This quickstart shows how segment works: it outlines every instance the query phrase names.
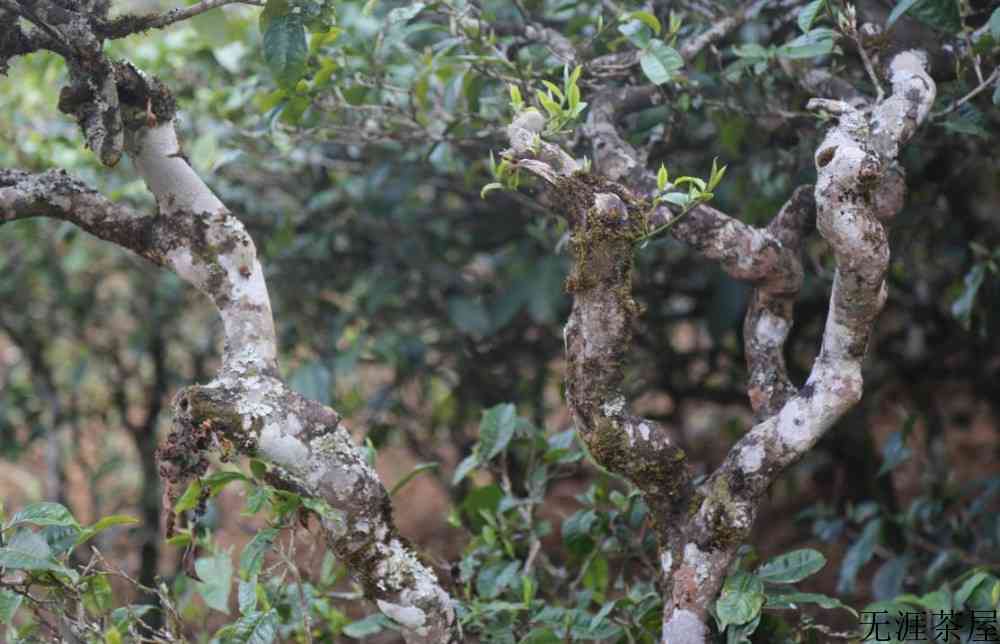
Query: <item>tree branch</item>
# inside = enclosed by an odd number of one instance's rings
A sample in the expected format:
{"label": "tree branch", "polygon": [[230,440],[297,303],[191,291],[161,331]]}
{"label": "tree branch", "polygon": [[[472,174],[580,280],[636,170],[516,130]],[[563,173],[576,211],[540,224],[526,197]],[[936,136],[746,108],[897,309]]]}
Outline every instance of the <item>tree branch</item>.
{"label": "tree branch", "polygon": [[169,497],[183,489],[187,478],[202,473],[207,463],[202,453],[218,442],[269,462],[273,479],[325,502],[330,508],[321,521],[327,541],[384,613],[401,624],[408,643],[459,642],[456,619],[450,598],[431,571],[399,536],[393,522],[388,494],[332,409],[298,395],[278,379],[276,339],[268,291],[253,242],[245,229],[188,164],[180,150],[173,122],[173,101],[164,85],[132,68],[116,69],[128,152],[159,207],[159,214],[142,216],[113,203],[63,172],[51,171],[36,176],[15,170],[0,170],[0,223],[38,215],[71,221],[100,238],[119,245],[171,270],[212,299],[223,321],[225,344],[222,368],[212,383],[184,388],[174,400],[175,430],[159,452],[161,474],[166,479],[167,511],[174,505]]}

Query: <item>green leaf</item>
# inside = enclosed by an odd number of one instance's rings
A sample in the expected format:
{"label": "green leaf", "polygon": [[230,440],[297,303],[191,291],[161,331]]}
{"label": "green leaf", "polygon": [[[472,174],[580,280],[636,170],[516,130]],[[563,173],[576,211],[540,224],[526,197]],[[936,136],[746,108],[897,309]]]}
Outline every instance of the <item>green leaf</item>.
{"label": "green leaf", "polygon": [[640,57],[640,64],[646,76],[655,84],[659,85],[668,82],[676,71],[682,68],[684,64],[683,60],[677,51],[660,40],[652,40]]}
{"label": "green leaf", "polygon": [[304,74],[308,50],[305,29],[299,14],[287,14],[273,17],[268,23],[262,39],[264,58],[277,83],[283,87],[292,87]]}
{"label": "green leaf", "polygon": [[955,604],[956,608],[961,609],[977,589],[977,587],[985,581],[992,579],[990,574],[983,571],[979,571],[974,574],[964,582],[955,595]]}
{"label": "green leaf", "polygon": [[100,519],[92,525],[85,528],[80,531],[75,539],[74,546],[80,545],[91,539],[98,534],[114,526],[135,524],[139,522],[137,518],[127,515],[111,515]]}
{"label": "green leaf", "polygon": [[4,588],[0,588],[0,624],[11,624],[14,617],[23,600],[23,596]]}
{"label": "green leaf", "polygon": [[391,489],[389,493],[390,497],[392,497],[408,483],[417,476],[424,472],[434,470],[439,468],[440,464],[436,462],[419,463],[406,475],[397,482]]}
{"label": "green leaf", "polygon": [[479,428],[480,442],[479,453],[484,461],[489,461],[505,449],[513,436],[516,425],[516,409],[514,405],[509,403],[503,403],[484,411]]}
{"label": "green leaf", "polygon": [[468,475],[468,473],[479,465],[479,457],[477,452],[473,452],[461,461],[454,472],[452,480],[452,485],[456,485]]}
{"label": "green leaf", "polygon": [[890,13],[887,19],[886,26],[891,26],[914,5],[921,0],[899,0],[899,1]]}
{"label": "green leaf", "polygon": [[194,508],[198,505],[201,496],[202,486],[200,479],[195,479],[189,484],[184,493],[175,503],[174,512],[178,514]]}
{"label": "green leaf", "polygon": [[290,13],[291,9],[287,0],[267,0],[265,6],[258,19],[259,32],[263,35],[274,18],[284,16]]}
{"label": "green leaf", "polygon": [[122,644],[122,636],[119,630],[114,626],[112,626],[105,630],[104,635],[104,644]]}
{"label": "green leaf", "polygon": [[[519,112],[524,106],[524,102],[519,89],[515,84],[512,83],[508,85],[509,89],[510,99],[511,106],[514,112]],[[492,159],[492,151],[491,153],[491,161]]]}
{"label": "green leaf", "polygon": [[607,558],[602,553],[598,553],[592,558],[591,558],[583,577],[583,583],[584,587],[594,592],[595,601],[603,602],[609,583],[609,567]]}
{"label": "green leaf", "polygon": [[476,298],[455,296],[448,300],[448,312],[450,320],[459,330],[470,335],[486,336],[493,327],[485,307],[480,299]]}
{"label": "green leaf", "polygon": [[907,569],[910,563],[910,558],[906,555],[891,558],[879,567],[872,580],[872,588],[873,596],[878,600],[888,600],[900,594],[902,590],[902,586],[905,579]]}
{"label": "green leaf", "polygon": [[860,537],[850,546],[843,559],[837,588],[837,592],[841,594],[853,593],[858,572],[873,557],[875,546],[878,542],[882,524],[882,519],[873,519],[866,524]]}
{"label": "green leaf", "polygon": [[[994,10],[988,22],[988,29],[994,41],[1000,44],[1000,6]],[[1000,84],[998,84],[998,90],[1000,90]]]}
{"label": "green leaf", "polygon": [[536,92],[536,96],[539,102],[546,111],[551,119],[560,115],[562,111],[558,103],[555,102],[551,96],[539,90]]}
{"label": "green leaf", "polygon": [[624,35],[636,48],[644,49],[649,45],[653,35],[653,31],[640,20],[631,20],[618,26],[618,31]]}
{"label": "green leaf", "polygon": [[343,629],[342,634],[353,639],[362,639],[366,637],[380,633],[389,623],[389,619],[380,613],[376,613],[365,618],[351,623]]}
{"label": "green leaf", "polygon": [[239,571],[241,579],[246,580],[254,578],[261,570],[265,553],[269,550],[280,531],[275,528],[263,528],[257,532],[244,548],[240,557]]}
{"label": "green leaf", "polygon": [[758,577],[766,582],[775,583],[795,583],[812,575],[822,569],[826,562],[825,557],[818,551],[811,549],[798,549],[773,558],[758,568],[757,573]]}
{"label": "green leaf", "polygon": [[833,51],[835,32],[827,28],[817,28],[794,39],[776,49],[776,54],[781,57],[791,59],[806,59],[829,54]]}
{"label": "green leaf", "polygon": [[248,581],[240,579],[237,584],[237,589],[238,609],[242,615],[246,615],[255,611],[258,603],[257,590],[257,580],[256,576]]}
{"label": "green leaf", "polygon": [[898,431],[890,435],[882,449],[883,462],[876,476],[880,477],[888,473],[907,460],[911,457],[912,451],[906,445],[906,439],[904,431]]}
{"label": "green leaf", "polygon": [[21,524],[27,523],[40,526],[79,526],[67,508],[61,504],[50,502],[39,502],[30,504],[14,514],[3,528],[6,530]]}
{"label": "green leaf", "polygon": [[592,510],[581,510],[563,521],[561,530],[563,540],[569,550],[579,557],[585,555],[593,548],[594,543],[590,536],[590,531],[599,521],[597,514]]}
{"label": "green leaf", "polygon": [[512,585],[517,576],[520,569],[520,563],[516,561],[498,561],[481,568],[476,580],[476,589],[479,596],[491,599],[496,597],[508,587]]}
{"label": "green leaf", "polygon": [[102,574],[96,574],[85,579],[86,587],[84,598],[87,607],[94,615],[99,615],[110,611],[114,603],[112,589],[106,575]]}
{"label": "green leaf", "polygon": [[657,186],[658,190],[662,192],[666,187],[669,181],[669,175],[665,166],[662,162],[657,174]]}
{"label": "green leaf", "polygon": [[207,606],[224,613],[228,613],[228,600],[230,592],[233,570],[232,562],[228,552],[220,552],[211,557],[198,558],[195,562],[195,571],[202,581],[196,582],[198,591],[204,600]]}
{"label": "green leaf", "polygon": [[222,644],[270,644],[275,641],[278,633],[278,613],[274,608],[265,612],[252,612],[245,615],[235,622],[220,629],[215,635]]}
{"label": "green leaf", "polygon": [[985,277],[985,265],[978,263],[964,276],[964,289],[962,293],[951,306],[951,312],[954,317],[960,321],[967,324],[970,319],[977,293],[982,285]]}
{"label": "green leaf", "polygon": [[756,618],[764,604],[766,599],[763,590],[763,582],[757,577],[747,573],[739,572],[727,578],[720,596],[716,603],[716,614],[722,627],[731,624],[739,625],[747,623]]}
{"label": "green leaf", "polygon": [[415,2],[407,6],[394,9],[388,13],[386,19],[389,25],[407,22],[417,16],[423,9],[426,3],[422,2]]}
{"label": "green leaf", "polygon": [[968,112],[961,113],[956,116],[951,116],[941,124],[945,129],[956,133],[969,135],[986,140],[991,137],[990,131],[982,124],[982,116],[978,111],[974,111],[967,103]]}
{"label": "green leaf", "polygon": [[65,567],[53,559],[49,546],[41,535],[30,530],[25,529],[16,533],[5,547],[0,548],[0,567],[18,570],[35,571],[48,571],[65,575],[75,580],[80,576],[74,571]]}
{"label": "green leaf", "polygon": [[233,470],[225,470],[223,471],[215,472],[204,480],[204,485],[208,486],[210,496],[214,497],[219,494],[224,487],[229,483],[235,481],[248,481],[249,479],[241,472]]}
{"label": "green leaf", "polygon": [[799,12],[797,19],[797,23],[800,29],[804,32],[808,32],[814,23],[818,14],[822,10],[825,5],[826,0],[814,0],[803,7]]}
{"label": "green leaf", "polygon": [[838,599],[821,594],[815,593],[793,592],[789,593],[766,594],[766,604],[767,608],[782,609],[799,609],[801,604],[816,604],[823,608],[830,609],[841,608],[857,615],[856,611],[852,608],[844,604]]}
{"label": "green leaf", "polygon": [[959,33],[962,29],[962,20],[958,2],[954,0],[919,0],[907,13],[921,22],[938,30],[953,34]]}
{"label": "green leaf", "polygon": [[497,190],[501,190],[505,187],[502,183],[496,182],[492,182],[485,185],[482,189],[480,195],[482,199],[485,199],[487,194],[492,191]]}
{"label": "green leaf", "polygon": [[657,17],[653,14],[645,11],[634,11],[624,15],[625,19],[631,19],[639,21],[648,27],[658,36],[661,34],[662,28],[661,24]]}
{"label": "green leaf", "polygon": [[528,633],[524,638],[520,640],[518,644],[561,644],[566,640],[556,635],[550,628],[535,628]]}

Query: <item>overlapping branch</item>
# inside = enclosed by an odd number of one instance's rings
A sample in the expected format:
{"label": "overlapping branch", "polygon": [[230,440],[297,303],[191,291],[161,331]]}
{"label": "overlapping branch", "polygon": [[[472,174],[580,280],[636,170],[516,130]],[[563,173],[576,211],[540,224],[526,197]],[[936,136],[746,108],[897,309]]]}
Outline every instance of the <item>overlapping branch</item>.
{"label": "overlapping branch", "polygon": [[[675,215],[665,208],[650,215],[637,208],[639,202],[624,182],[637,177],[643,192],[650,177],[614,128],[613,120],[599,111],[587,123],[602,176],[582,173],[558,149],[539,139],[538,114],[522,113],[509,128],[511,149],[506,155],[551,184],[555,202],[570,222],[574,264],[567,286],[575,301],[566,327],[567,395],[580,433],[600,464],[626,477],[644,491],[658,517],[664,598],[663,642],[703,642],[708,634],[708,612],[740,543],[748,534],[763,494],[779,474],[802,455],[862,397],[861,367],[876,316],[885,300],[885,274],[890,256],[885,225],[901,207],[905,188],[896,158],[900,148],[926,118],[936,92],[922,53],[903,52],[889,63],[892,94],[866,111],[840,100],[814,100],[809,105],[839,117],[816,151],[817,185],[798,189],[766,230],[755,229],[704,205],[673,226],[672,233],[719,263],[731,276],[753,282],[756,286],[744,327],[750,375],[749,391],[758,424],[731,449],[724,462],[703,484],[694,489],[683,456],[662,427],[630,416],[621,387],[636,306],[630,295],[633,243],[648,226],[669,222]],[[792,307],[803,277],[798,255],[815,209],[818,230],[833,249],[837,265],[821,349],[805,386],[796,389],[787,376],[782,349],[792,322]]]}

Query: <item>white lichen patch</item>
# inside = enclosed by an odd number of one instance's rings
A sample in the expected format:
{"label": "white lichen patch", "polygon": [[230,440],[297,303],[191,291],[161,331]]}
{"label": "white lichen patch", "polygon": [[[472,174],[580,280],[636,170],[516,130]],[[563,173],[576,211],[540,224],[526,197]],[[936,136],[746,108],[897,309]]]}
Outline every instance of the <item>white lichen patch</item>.
{"label": "white lichen patch", "polygon": [[740,455],[740,468],[746,473],[753,473],[758,471],[763,463],[766,452],[764,448],[759,442],[755,442],[745,448]]}
{"label": "white lichen patch", "polygon": [[202,262],[195,262],[191,251],[186,247],[179,247],[170,251],[166,257],[168,264],[176,274],[184,280],[198,289],[204,291],[208,276],[208,272]]}
{"label": "white lichen patch", "polygon": [[669,575],[671,572],[673,562],[671,553],[667,549],[663,549],[660,554],[660,560],[661,572],[665,575]]}
{"label": "white lichen patch", "polygon": [[287,431],[285,426],[271,419],[265,423],[260,435],[258,444],[260,453],[266,460],[287,470],[294,474],[301,474],[309,458],[309,450],[303,442]]}
{"label": "white lichen patch", "polygon": [[707,555],[699,549],[695,543],[687,543],[684,549],[684,562],[693,572],[697,583],[702,583],[708,579],[710,571],[710,563]]}
{"label": "white lichen patch", "polygon": [[707,633],[707,628],[692,611],[677,608],[663,626],[662,641],[667,644],[702,644],[706,641]]}
{"label": "white lichen patch", "polygon": [[623,395],[619,395],[606,402],[602,405],[602,411],[604,415],[610,418],[614,418],[622,415],[626,407],[626,401]]}
{"label": "white lichen patch", "polygon": [[754,330],[754,336],[757,341],[765,344],[770,347],[777,347],[781,346],[787,336],[789,328],[787,320],[776,315],[765,309],[761,313]]}

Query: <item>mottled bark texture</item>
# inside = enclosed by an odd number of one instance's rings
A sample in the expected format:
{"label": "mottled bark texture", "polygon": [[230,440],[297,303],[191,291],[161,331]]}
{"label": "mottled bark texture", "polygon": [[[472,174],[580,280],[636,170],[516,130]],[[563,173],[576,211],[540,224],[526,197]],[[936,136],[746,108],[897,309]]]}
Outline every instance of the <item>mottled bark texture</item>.
{"label": "mottled bark texture", "polygon": [[276,339],[268,291],[253,241],[243,226],[198,176],[182,153],[173,124],[175,105],[168,89],[129,64],[105,59],[91,21],[79,21],[77,13],[37,0],[30,4],[32,18],[62,42],[70,71],[70,84],[60,96],[60,108],[78,119],[90,146],[108,166],[125,150],[158,203],[156,214],[137,214],[110,201],[61,170],[32,174],[16,170],[0,170],[0,223],[28,217],[44,216],[70,221],[95,236],[122,247],[172,271],[213,300],[223,321],[225,342],[222,369],[209,384],[187,387],[177,394],[174,404],[174,430],[158,453],[167,513],[191,477],[201,475],[207,466],[206,451],[220,447],[225,458],[236,453],[252,455],[269,464],[269,481],[323,501],[322,531],[327,542],[381,611],[399,623],[407,642],[434,644],[460,641],[452,600],[430,568],[396,532],[387,492],[332,409],[296,394],[279,379]]}
{"label": "mottled bark texture", "polygon": [[[566,286],[574,301],[565,332],[567,358],[566,391],[578,432],[599,464],[629,479],[643,492],[653,512],[659,541],[664,603],[662,642],[672,644],[698,644],[710,637],[709,612],[738,548],[748,537],[764,493],[782,471],[803,455],[862,395],[861,367],[876,316],[886,298],[884,278],[890,255],[885,225],[902,206],[905,187],[896,154],[927,115],[936,93],[922,53],[904,51],[889,64],[892,95],[866,109],[838,100],[816,100],[809,104],[839,118],[816,151],[817,185],[798,188],[766,229],[755,229],[709,206],[699,206],[673,224],[670,233],[718,263],[730,275],[755,285],[744,326],[749,377],[748,390],[756,424],[730,451],[723,464],[701,484],[694,487],[685,454],[659,424],[630,415],[622,386],[637,306],[630,293],[634,243],[645,231],[673,220],[677,216],[664,206],[651,208],[648,200],[656,181],[645,162],[617,131],[615,123],[621,106],[650,99],[644,89],[620,91],[613,100],[596,101],[585,130],[592,144],[597,174],[585,173],[565,152],[538,138],[545,127],[540,114],[529,109],[518,115],[508,129],[510,147],[505,156],[548,182],[552,202],[570,222],[573,267]],[[782,350],[793,321],[793,306],[802,282],[801,246],[815,215],[816,228],[833,249],[837,265],[821,349],[806,384],[797,388],[788,378]]]}

